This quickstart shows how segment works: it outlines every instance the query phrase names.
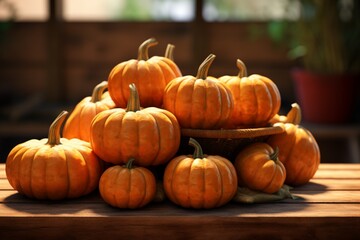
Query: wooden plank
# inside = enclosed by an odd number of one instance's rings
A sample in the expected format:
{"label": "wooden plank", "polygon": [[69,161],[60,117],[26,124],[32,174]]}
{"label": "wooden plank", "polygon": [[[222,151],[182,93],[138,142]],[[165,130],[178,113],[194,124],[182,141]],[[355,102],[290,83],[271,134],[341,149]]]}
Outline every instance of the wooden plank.
{"label": "wooden plank", "polygon": [[0,219],[0,239],[86,239],[90,240],[107,239],[198,239],[221,239],[223,240],[232,239],[336,239],[347,240],[360,238],[360,223],[359,219],[349,218],[342,218],[340,223],[338,217],[321,217],[309,218],[303,217],[299,218],[287,217],[282,218],[274,217],[255,217],[251,218],[226,216],[226,217],[209,216],[203,217],[192,217],[186,216],[163,216],[159,218],[147,217],[130,217],[126,216],[110,217],[80,218],[59,218],[55,216],[50,216],[45,218],[41,217],[24,218],[14,217],[7,219]]}
{"label": "wooden plank", "polygon": [[295,189],[293,190],[308,191],[319,191],[340,190],[360,190],[360,179],[327,179],[318,178],[310,180],[310,182],[302,186],[295,187]]}
{"label": "wooden plank", "polygon": [[360,164],[352,163],[321,163],[319,166],[319,171],[324,170],[360,170]]}
{"label": "wooden plank", "polygon": [[314,176],[313,178],[316,179],[324,178],[331,179],[360,179],[360,171],[359,169],[347,170],[349,169],[341,170],[343,169],[337,170],[325,169],[323,170],[318,170]]}
{"label": "wooden plank", "polygon": [[0,204],[0,219],[3,217],[53,217],[51,216],[64,217],[128,217],[162,217],[166,216],[179,217],[207,217],[211,216],[222,217],[230,217],[234,218],[241,217],[306,217],[310,218],[325,217],[355,217],[360,218],[360,204],[356,203],[344,203],[332,204],[324,203],[304,204],[284,203],[284,202],[260,204],[244,204],[230,203],[220,208],[205,210],[200,210],[186,209],[176,206],[170,202],[164,203],[152,203],[141,209],[132,210],[126,209],[119,209],[111,207],[104,203],[98,203],[64,204],[53,202],[55,203],[37,204],[16,203]]}

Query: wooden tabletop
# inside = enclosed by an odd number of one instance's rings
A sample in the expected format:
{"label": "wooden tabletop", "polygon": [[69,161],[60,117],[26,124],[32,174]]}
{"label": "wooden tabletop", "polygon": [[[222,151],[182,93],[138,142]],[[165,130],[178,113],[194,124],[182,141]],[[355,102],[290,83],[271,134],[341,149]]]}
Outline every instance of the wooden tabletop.
{"label": "wooden tabletop", "polygon": [[79,199],[55,202],[31,200],[17,194],[8,183],[5,173],[5,164],[0,164],[0,239],[130,239],[260,239],[360,239],[360,164],[321,164],[317,173],[310,183],[292,190],[293,194],[302,198],[297,200],[287,199],[271,203],[243,204],[232,202],[218,209],[204,210],[197,210],[183,209],[167,201],[160,203],[152,203],[142,209],[134,210],[125,210],[113,208],[102,201],[97,192]]}

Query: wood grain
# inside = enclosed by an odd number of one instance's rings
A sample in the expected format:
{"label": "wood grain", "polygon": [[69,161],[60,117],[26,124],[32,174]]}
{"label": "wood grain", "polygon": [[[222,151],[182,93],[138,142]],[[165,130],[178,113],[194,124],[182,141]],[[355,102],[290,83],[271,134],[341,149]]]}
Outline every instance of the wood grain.
{"label": "wood grain", "polygon": [[360,239],[360,164],[321,164],[317,173],[309,183],[291,190],[292,194],[301,198],[297,200],[289,199],[270,203],[254,204],[242,204],[231,202],[221,208],[205,210],[184,209],[173,204],[167,200],[161,203],[151,203],[144,208],[135,210],[119,209],[111,207],[103,201],[97,191],[81,198],[54,202],[29,199],[19,194],[11,187],[6,178],[4,164],[0,164],[0,239],[138,239],[274,239]]}

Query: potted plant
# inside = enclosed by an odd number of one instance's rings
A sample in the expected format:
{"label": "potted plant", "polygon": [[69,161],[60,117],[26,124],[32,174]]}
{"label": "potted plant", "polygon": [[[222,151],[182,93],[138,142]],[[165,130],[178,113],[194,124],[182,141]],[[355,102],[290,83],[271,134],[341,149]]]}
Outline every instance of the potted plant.
{"label": "potted plant", "polygon": [[300,68],[293,69],[291,73],[294,80],[294,84],[297,100],[302,107],[303,115],[305,121],[316,123],[324,123],[333,124],[350,122],[355,117],[356,111],[356,92],[358,88],[358,81],[360,77],[360,1],[350,0],[289,0],[289,6],[294,7],[294,3],[299,11],[297,20],[290,20],[274,21],[269,24],[269,33],[273,40],[286,40],[290,47],[289,56],[293,58],[298,59],[301,64]]}

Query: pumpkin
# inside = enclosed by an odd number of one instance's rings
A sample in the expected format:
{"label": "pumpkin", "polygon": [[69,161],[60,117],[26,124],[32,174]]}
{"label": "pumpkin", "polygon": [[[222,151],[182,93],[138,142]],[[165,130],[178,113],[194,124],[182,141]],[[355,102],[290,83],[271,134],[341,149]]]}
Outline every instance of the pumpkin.
{"label": "pumpkin", "polygon": [[85,141],[90,142],[90,128],[92,119],[96,116],[96,114],[102,111],[116,107],[115,104],[107,93],[109,92],[104,92],[108,85],[107,81],[103,81],[94,87],[91,97],[86,97],[77,104],[74,109],[69,116],[64,126],[63,133],[63,137],[70,139],[73,138],[78,138]]}
{"label": "pumpkin", "polygon": [[68,113],[63,110],[50,126],[48,137],[40,140],[36,139],[32,139],[16,146],[11,150],[7,158],[6,165],[6,175],[11,186],[21,194],[25,195],[31,198],[42,199],[56,200],[79,197],[88,194],[98,187],[99,180],[103,170],[100,159],[95,155],[91,148],[89,143],[78,139],[72,139],[60,138],[60,129]]}
{"label": "pumpkin", "polygon": [[148,48],[153,46],[158,43],[154,38],[150,38],[140,45],[138,53],[138,58],[122,62],[115,66],[111,71],[108,77],[108,89],[111,97],[118,107],[125,108],[130,94],[128,90],[129,84],[134,83],[137,87],[141,103],[143,107],[148,107],[152,106],[157,107],[162,107],[164,89],[168,82],[177,77],[181,76],[181,71],[173,60],[168,57],[172,57],[173,45],[169,45],[165,57],[156,56],[149,58],[148,53]]}
{"label": "pumpkin", "polygon": [[264,76],[253,74],[247,77],[247,70],[245,65],[239,58],[237,61],[237,67],[239,68],[239,72],[237,76],[230,76],[228,75],[220,77],[219,80],[223,81],[230,90],[232,94],[234,103],[234,108],[228,122],[228,128],[265,126],[278,112],[281,104],[281,98],[280,93],[275,83],[270,79]]}
{"label": "pumpkin", "polygon": [[227,122],[232,110],[233,104],[230,90],[221,82],[217,79],[208,75],[209,68],[216,55],[210,54],[199,67],[196,77],[189,75],[176,78],[169,82],[165,89],[164,96],[163,108],[173,113],[178,120],[180,125],[183,128],[200,129],[219,129]]}
{"label": "pumpkin", "polygon": [[247,146],[239,152],[235,159],[234,165],[237,173],[238,179],[238,185],[247,187],[250,189],[259,191],[267,193],[274,193],[280,190],[284,183],[286,176],[286,170],[283,164],[279,161],[278,156],[279,152],[279,148],[275,148],[275,152],[270,145],[262,142],[256,142],[258,143],[253,143]]}
{"label": "pumpkin", "polygon": [[116,108],[103,111],[96,115],[92,122],[90,142],[96,154],[102,159],[107,162],[115,164],[121,164],[126,163],[129,158],[135,158],[135,164],[141,166],[150,166],[163,164],[167,162],[174,156],[178,149],[180,144],[180,128],[177,120],[171,112],[155,107],[141,108],[140,105],[138,93],[134,84],[130,84],[130,97],[126,109]]}
{"label": "pumpkin", "polygon": [[284,124],[285,132],[270,136],[267,143],[273,146],[278,146],[281,150],[279,154],[279,158],[286,168],[287,175],[285,183],[289,185],[296,186],[302,185],[310,181],[318,169],[320,162],[320,150],[316,140],[309,130],[299,125],[301,121],[301,109],[299,105],[295,103],[284,121],[286,122],[277,124]]}
{"label": "pumpkin", "polygon": [[237,177],[235,169],[232,163],[227,159],[223,157],[215,155],[204,155],[200,144],[194,139],[190,137],[189,145],[193,146],[195,150],[193,155],[181,155],[176,157],[169,162],[165,168],[163,180],[165,194],[172,202],[186,208],[203,208],[208,209],[222,206],[229,202],[234,196],[237,190]]}
{"label": "pumpkin", "polygon": [[277,114],[268,122],[272,124],[281,123],[290,123],[299,124],[301,121],[301,113],[299,105],[296,103],[294,103],[291,105],[292,107],[287,114],[288,115],[283,115]]}
{"label": "pumpkin", "polygon": [[99,191],[102,198],[105,202],[114,207],[123,208],[128,208],[133,209],[142,207],[146,205],[154,199],[156,191],[156,182],[155,177],[151,171],[146,168],[133,165],[135,159],[130,159],[124,166],[116,165],[107,169],[100,178],[99,187]]}

